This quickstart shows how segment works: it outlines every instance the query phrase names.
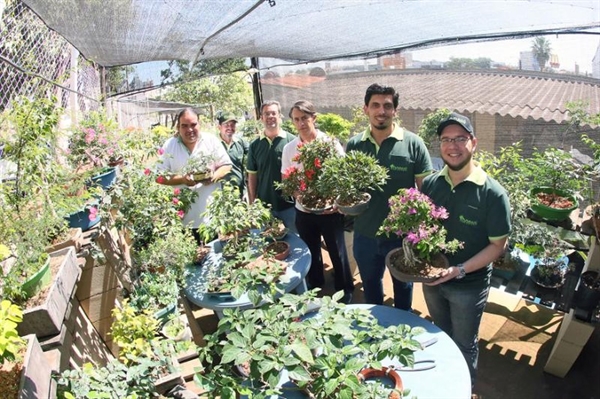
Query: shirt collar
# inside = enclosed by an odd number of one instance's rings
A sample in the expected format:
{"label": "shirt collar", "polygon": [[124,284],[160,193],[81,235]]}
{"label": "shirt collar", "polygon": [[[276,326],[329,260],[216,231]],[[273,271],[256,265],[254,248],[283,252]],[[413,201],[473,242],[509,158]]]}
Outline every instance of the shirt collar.
{"label": "shirt collar", "polygon": [[[392,137],[399,141],[403,140],[404,136],[404,129],[396,124],[397,123],[394,123],[392,132],[389,137]],[[370,126],[363,132],[362,136],[361,141],[370,141],[375,144],[376,144],[375,140],[372,135],[371,132],[371,126]]]}
{"label": "shirt collar", "polygon": [[[463,181],[469,181],[479,186],[484,186],[487,176],[486,172],[480,167],[479,163],[475,162],[475,166],[471,174]],[[445,180],[449,183],[451,187],[453,186],[451,180],[449,176],[449,169],[447,165],[445,165],[440,172],[440,176],[443,176]]]}
{"label": "shirt collar", "polygon": [[[279,129],[278,133],[276,137],[286,138],[286,131],[282,129]],[[260,133],[260,139],[266,139],[270,141],[272,141],[265,135],[264,130]]]}

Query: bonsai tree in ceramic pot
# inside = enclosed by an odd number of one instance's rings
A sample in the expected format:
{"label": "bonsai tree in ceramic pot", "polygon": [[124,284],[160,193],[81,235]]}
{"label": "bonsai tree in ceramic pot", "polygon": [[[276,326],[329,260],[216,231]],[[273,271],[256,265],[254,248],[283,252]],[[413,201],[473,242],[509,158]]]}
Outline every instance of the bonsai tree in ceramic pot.
{"label": "bonsai tree in ceramic pot", "polygon": [[207,345],[200,349],[200,358],[205,368],[195,376],[195,380],[202,388],[223,398],[234,398],[238,394],[261,398],[280,395],[287,390],[301,390],[315,398],[368,397],[387,397],[391,389],[382,387],[379,383],[361,384],[359,373],[366,367],[383,368],[380,359],[396,356],[403,365],[413,365],[415,352],[422,347],[414,337],[423,331],[419,328],[411,328],[405,325],[381,327],[368,311],[361,309],[348,309],[338,302],[343,293],[320,299],[318,311],[309,314],[311,305],[316,305],[315,292],[310,291],[301,295],[286,294],[268,304],[250,310],[226,309],[216,332],[206,337]]}
{"label": "bonsai tree in ceramic pot", "polygon": [[201,154],[199,155],[195,155],[189,158],[189,160],[181,171],[182,175],[191,175],[194,181],[199,182],[211,178],[213,170],[212,168],[214,163],[217,160],[213,154]]}
{"label": "bonsai tree in ceramic pot", "polygon": [[415,188],[400,189],[396,195],[390,197],[389,202],[390,211],[378,230],[378,234],[388,235],[395,235],[403,238],[402,247],[390,251],[386,257],[386,265],[393,276],[402,281],[418,281],[422,282],[431,281],[437,277],[441,270],[449,266],[448,261],[443,253],[452,253],[462,247],[462,243],[455,239],[450,241],[445,240],[447,232],[441,222],[448,217],[446,209],[435,205],[428,196],[420,192]]}
{"label": "bonsai tree in ceramic pot", "polygon": [[386,168],[378,163],[378,162],[373,156],[357,151],[349,151],[344,157],[333,157],[326,160],[323,165],[323,169],[320,178],[320,184],[325,190],[335,193],[336,197],[335,202],[341,212],[345,214],[354,215],[360,214],[367,207],[358,207],[360,203],[368,205],[370,198],[369,190],[381,190],[389,176]]}

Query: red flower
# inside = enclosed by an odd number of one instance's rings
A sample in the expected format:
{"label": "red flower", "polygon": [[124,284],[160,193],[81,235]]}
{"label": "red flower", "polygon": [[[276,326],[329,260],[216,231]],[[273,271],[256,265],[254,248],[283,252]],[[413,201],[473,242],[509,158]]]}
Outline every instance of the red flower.
{"label": "red flower", "polygon": [[175,196],[179,195],[181,191],[181,189],[179,188],[174,188],[173,192]]}
{"label": "red flower", "polygon": [[313,170],[307,170],[306,169],[305,174],[308,180],[312,180],[312,179],[314,176],[316,172]]}
{"label": "red flower", "polygon": [[182,210],[179,210],[177,213],[177,214],[180,218],[184,218],[185,214],[186,213]]}
{"label": "red flower", "polygon": [[151,174],[151,170],[148,168],[147,167],[144,171],[144,174],[148,176],[149,175]]}
{"label": "red flower", "polygon": [[301,181],[299,187],[300,191],[306,191],[307,187],[306,183],[305,181]]}
{"label": "red flower", "polygon": [[321,168],[321,162],[319,158],[315,158],[314,162],[314,166],[319,169]]}
{"label": "red flower", "polygon": [[163,176],[158,176],[156,180],[156,182],[160,184],[164,183],[165,179]]}
{"label": "red flower", "polygon": [[287,179],[292,175],[297,172],[297,168],[294,166],[289,166],[284,172],[282,176],[283,179]]}
{"label": "red flower", "polygon": [[158,154],[162,156],[164,154],[165,150],[163,148],[159,148],[158,150]]}
{"label": "red flower", "polygon": [[172,199],[173,204],[177,205],[179,203],[179,199],[175,197]]}
{"label": "red flower", "polygon": [[300,158],[300,154],[296,154],[292,159],[293,162],[299,162]]}

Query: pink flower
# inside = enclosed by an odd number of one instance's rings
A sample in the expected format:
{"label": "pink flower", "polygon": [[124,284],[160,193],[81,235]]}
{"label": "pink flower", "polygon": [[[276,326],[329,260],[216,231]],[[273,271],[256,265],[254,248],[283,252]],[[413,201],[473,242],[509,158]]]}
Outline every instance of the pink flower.
{"label": "pink flower", "polygon": [[183,210],[179,210],[177,213],[177,215],[180,217],[178,218],[183,218],[185,216],[185,212]]}
{"label": "pink flower", "polygon": [[306,191],[307,187],[306,183],[304,182],[306,181],[301,181],[299,187],[300,191]]}
{"label": "pink flower", "polygon": [[173,192],[175,196],[179,195],[181,191],[181,189],[179,188],[174,188]]}
{"label": "pink flower", "polygon": [[283,179],[287,179],[293,174],[297,172],[297,168],[294,166],[289,166],[284,172],[282,176]]}
{"label": "pink flower", "polygon": [[97,208],[93,207],[89,208],[89,220],[91,221],[95,221],[97,218],[97,212],[98,212]]}
{"label": "pink flower", "polygon": [[85,141],[88,145],[89,144],[94,140],[96,136],[96,132],[92,129],[91,128],[87,130],[85,137]]}
{"label": "pink flower", "polygon": [[151,174],[151,170],[148,168],[146,168],[143,173],[147,176]]}
{"label": "pink flower", "polygon": [[163,176],[158,176],[156,180],[156,182],[160,184],[164,183],[165,179]]}
{"label": "pink flower", "polygon": [[178,198],[176,198],[176,197],[172,199],[173,204],[177,205],[180,202]]}
{"label": "pink flower", "polygon": [[161,156],[164,154],[165,150],[163,148],[159,148],[158,151],[158,155],[162,155]]}

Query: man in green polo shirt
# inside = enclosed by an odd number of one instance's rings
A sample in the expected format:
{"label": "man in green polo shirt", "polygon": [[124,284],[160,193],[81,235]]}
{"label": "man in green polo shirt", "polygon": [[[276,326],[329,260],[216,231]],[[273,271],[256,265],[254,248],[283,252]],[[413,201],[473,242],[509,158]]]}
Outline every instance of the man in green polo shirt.
{"label": "man in green polo shirt", "polygon": [[478,355],[478,331],[489,292],[492,264],[505,250],[510,229],[510,210],[508,196],[504,188],[496,181],[487,175],[472,158],[478,141],[469,118],[459,114],[453,113],[439,123],[437,131],[439,137],[441,157],[446,165],[442,170],[424,179],[421,191],[430,197],[436,205],[445,207],[450,217],[442,222],[448,232],[447,240],[457,239],[463,243],[463,248],[452,254],[447,255],[451,267],[445,270],[437,280],[422,287],[429,312],[435,324],[447,333],[455,342],[465,357],[471,375],[472,385],[475,381]]}
{"label": "man in green polo shirt", "polygon": [[244,196],[245,184],[245,164],[248,151],[248,143],[242,138],[235,137],[237,124],[237,118],[232,113],[226,112],[222,112],[217,119],[220,139],[232,162],[232,167],[231,172],[224,178],[240,189],[240,195]]}
{"label": "man in green polo shirt", "polygon": [[[375,156],[380,164],[388,168],[390,177],[381,191],[370,191],[372,197],[367,210],[355,218],[354,227],[353,252],[359,269],[366,303],[383,304],[383,277],[385,270],[385,257],[390,250],[401,247],[401,239],[377,235],[377,231],[389,212],[388,199],[401,188],[420,187],[424,177],[432,172],[431,160],[427,149],[422,139],[394,123],[399,97],[394,88],[373,84],[366,90],[364,112],[369,118],[370,126],[363,132],[352,138],[347,145],[346,151],[356,150]],[[395,307],[406,310],[412,310],[412,283],[402,282],[392,277]]]}
{"label": "man in green polo shirt", "polygon": [[295,215],[294,204],[283,197],[280,190],[275,190],[274,183],[281,181],[281,174],[282,152],[286,144],[294,140],[295,136],[281,129],[281,108],[278,101],[269,101],[262,104],[261,109],[261,120],[265,127],[263,133],[250,144],[248,155],[247,169],[248,177],[248,197],[251,204],[257,198],[263,202],[271,205],[271,211],[274,216],[282,220],[285,226],[292,232],[297,232],[295,225]]}

